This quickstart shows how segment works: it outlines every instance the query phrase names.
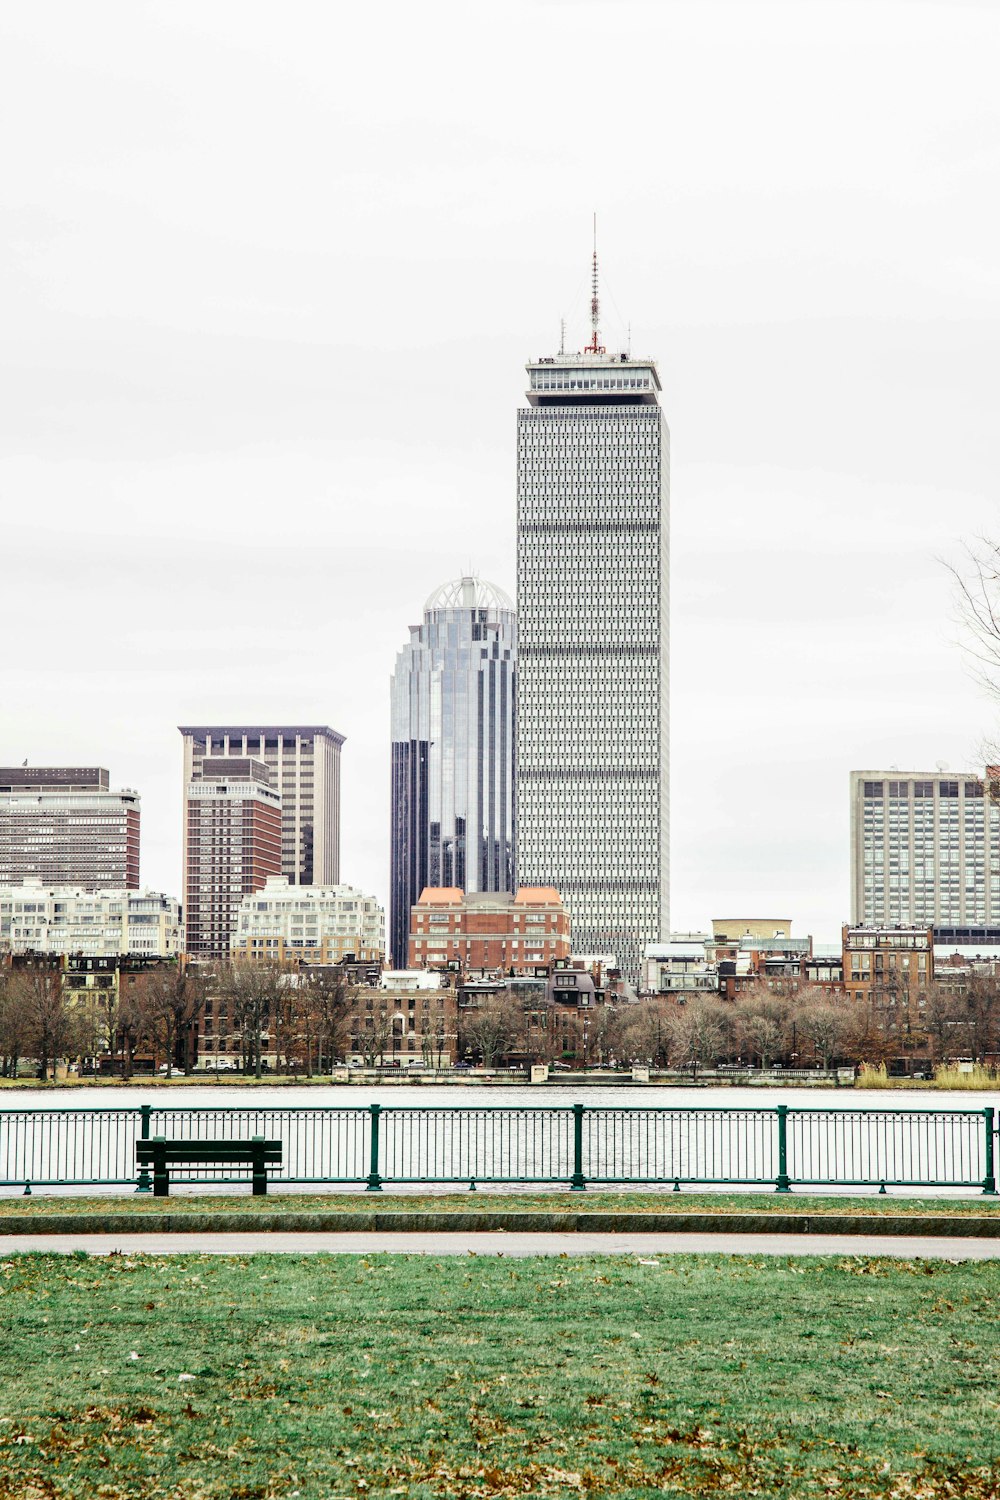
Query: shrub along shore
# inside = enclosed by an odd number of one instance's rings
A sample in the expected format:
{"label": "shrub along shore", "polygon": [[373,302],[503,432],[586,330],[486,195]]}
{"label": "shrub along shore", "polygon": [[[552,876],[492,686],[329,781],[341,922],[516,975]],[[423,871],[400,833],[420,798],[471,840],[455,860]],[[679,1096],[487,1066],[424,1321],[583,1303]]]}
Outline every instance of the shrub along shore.
{"label": "shrub along shore", "polygon": [[[494,1076],[482,1073],[443,1074],[365,1074],[359,1071],[346,1080],[322,1076],[270,1074],[262,1078],[238,1073],[175,1073],[170,1077],[141,1074],[128,1077],[85,1077],[0,1079],[0,1094],[42,1091],[141,1089],[169,1090],[184,1087],[235,1089],[362,1087],[453,1086],[460,1089],[485,1086],[498,1089],[531,1087],[528,1077]],[[961,1072],[956,1068],[940,1068],[932,1078],[893,1077],[883,1067],[862,1066],[856,1079],[784,1077],[779,1073],[753,1077],[699,1076],[677,1075],[636,1084],[628,1073],[590,1075],[574,1072],[551,1075],[544,1086],[605,1088],[610,1094],[619,1087],[639,1087],[650,1090],[698,1087],[702,1089],[759,1088],[813,1091],[817,1089],[902,1090],[933,1093],[955,1091],[1000,1092],[1000,1075],[977,1064],[971,1072]]]}

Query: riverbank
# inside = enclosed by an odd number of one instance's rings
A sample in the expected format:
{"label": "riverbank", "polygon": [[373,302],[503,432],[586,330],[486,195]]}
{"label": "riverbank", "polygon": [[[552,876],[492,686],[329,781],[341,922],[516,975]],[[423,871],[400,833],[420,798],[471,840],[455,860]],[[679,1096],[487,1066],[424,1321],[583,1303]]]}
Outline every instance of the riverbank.
{"label": "riverbank", "polygon": [[[269,1074],[261,1078],[237,1073],[181,1073],[171,1076],[137,1075],[127,1078],[68,1077],[56,1079],[0,1079],[0,1096],[28,1091],[55,1092],[70,1090],[100,1091],[137,1088],[163,1090],[182,1087],[267,1089],[276,1087],[297,1089],[370,1087],[403,1088],[439,1087],[508,1089],[541,1088],[567,1089],[578,1087],[613,1090],[639,1088],[644,1090],[764,1088],[837,1090],[854,1088],[853,1082],[822,1076],[785,1077],[779,1074],[690,1077],[687,1073],[638,1081],[629,1073],[620,1074],[571,1072],[553,1074],[543,1083],[532,1084],[528,1074],[493,1074],[473,1070],[456,1074],[433,1072],[415,1073],[368,1070],[356,1070],[348,1077]],[[934,1084],[927,1082],[915,1086],[934,1090]]]}
{"label": "riverbank", "polygon": [[248,1191],[207,1192],[181,1188],[164,1201],[131,1188],[71,1196],[56,1189],[37,1188],[26,1198],[20,1190],[0,1198],[0,1222],[12,1215],[40,1215],[55,1213],[69,1217],[125,1212],[144,1215],[168,1212],[255,1215],[322,1212],[351,1213],[420,1213],[459,1212],[466,1215],[543,1212],[559,1213],[604,1211],[633,1214],[757,1212],[762,1213],[864,1213],[868,1215],[980,1215],[988,1211],[1000,1221],[1000,1199],[971,1194],[961,1197],[895,1197],[872,1190],[833,1195],[813,1193],[776,1194],[772,1189],[749,1189],[744,1192],[652,1191],[588,1189],[583,1193],[566,1191],[497,1190],[428,1192],[385,1189],[380,1192],[283,1191],[272,1184],[268,1197],[252,1197]]}
{"label": "riverbank", "polygon": [[753,1236],[763,1234],[908,1236],[1000,1239],[1000,1206],[991,1198],[930,1200],[850,1197],[833,1199],[813,1194],[796,1197],[750,1193],[740,1195],[620,1193],[595,1192],[584,1197],[579,1193],[448,1195],[286,1194],[263,1199],[239,1195],[177,1195],[168,1201],[141,1194],[72,1198],[53,1195],[0,1199],[0,1250],[4,1236],[72,1234],[84,1245],[88,1235],[262,1233],[412,1233],[431,1236],[464,1232],[526,1234],[624,1234],[679,1233]]}
{"label": "riverbank", "polygon": [[604,1089],[610,1096],[629,1088],[648,1094],[679,1091],[709,1092],[760,1091],[851,1092],[853,1088],[861,1094],[904,1091],[913,1094],[1000,1094],[1000,1079],[983,1071],[973,1078],[954,1069],[940,1079],[892,1079],[879,1072],[851,1079],[830,1074],[704,1074],[692,1080],[690,1074],[672,1074],[639,1081],[628,1073],[554,1073],[542,1083],[532,1083],[527,1074],[492,1074],[475,1070],[459,1073],[397,1073],[357,1068],[347,1077],[329,1076],[304,1077],[299,1074],[266,1074],[261,1080],[243,1073],[178,1073],[169,1078],[142,1074],[125,1079],[84,1079],[73,1074],[63,1079],[0,1079],[0,1098],[29,1094],[58,1094],[62,1092],[113,1093],[122,1089],[163,1092],[175,1089],[209,1089],[213,1091],[285,1089],[307,1092],[317,1089],[416,1089],[488,1089],[492,1091],[550,1091],[561,1094],[579,1089],[589,1095]]}

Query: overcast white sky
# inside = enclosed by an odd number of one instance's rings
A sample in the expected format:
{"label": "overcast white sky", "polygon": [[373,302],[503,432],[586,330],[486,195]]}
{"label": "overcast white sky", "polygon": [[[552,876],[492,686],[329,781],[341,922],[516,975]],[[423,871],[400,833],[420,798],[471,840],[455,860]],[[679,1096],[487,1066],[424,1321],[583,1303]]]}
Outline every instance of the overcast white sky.
{"label": "overcast white sky", "polygon": [[848,770],[969,764],[996,719],[956,653],[948,584],[938,560],[976,532],[996,530],[1000,291],[1000,5],[839,0],[456,4],[7,2],[0,10],[0,547],[0,762],[99,763],[143,794],[143,882],[180,894],[181,722],[328,722],[345,734],[342,878],[388,897],[388,680],[396,652],[432,587],[468,567],[514,591],[515,416],[527,357],[556,350],[560,315],[580,318],[594,207],[608,286],[607,342],[630,320],[634,352],[658,356],[672,441],[672,923],[681,929],[734,913],[792,916],[796,930],[830,941],[848,914]]}

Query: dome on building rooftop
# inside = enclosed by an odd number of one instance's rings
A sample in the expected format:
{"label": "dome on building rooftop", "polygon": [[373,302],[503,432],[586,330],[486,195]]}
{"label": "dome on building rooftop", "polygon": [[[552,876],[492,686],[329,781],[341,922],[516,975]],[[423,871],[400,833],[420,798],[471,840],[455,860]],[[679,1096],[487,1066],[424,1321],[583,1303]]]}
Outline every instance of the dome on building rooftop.
{"label": "dome on building rooftop", "polygon": [[488,609],[514,612],[515,606],[509,595],[497,586],[470,574],[443,584],[433,591],[426,601],[425,610],[450,609]]}

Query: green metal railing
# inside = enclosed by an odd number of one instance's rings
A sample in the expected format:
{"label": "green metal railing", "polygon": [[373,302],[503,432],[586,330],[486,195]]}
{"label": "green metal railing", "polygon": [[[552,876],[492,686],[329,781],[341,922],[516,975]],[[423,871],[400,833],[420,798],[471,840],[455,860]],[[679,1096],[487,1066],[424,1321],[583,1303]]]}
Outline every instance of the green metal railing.
{"label": "green metal railing", "polygon": [[[0,1110],[0,1187],[133,1185],[142,1192],[150,1188],[148,1173],[135,1170],[135,1141],[155,1135],[192,1139],[242,1139],[261,1134],[283,1141],[284,1164],[271,1175],[275,1183],[362,1186],[377,1192],[386,1184],[565,1184],[574,1190],[618,1184],[771,1186],[784,1193],[796,1186],[964,1188],[995,1194],[995,1108],[961,1109],[768,1108],[563,1106],[371,1106],[358,1107],[164,1107]],[[247,1173],[193,1167],[176,1172],[177,1182],[233,1183],[245,1180]]]}

